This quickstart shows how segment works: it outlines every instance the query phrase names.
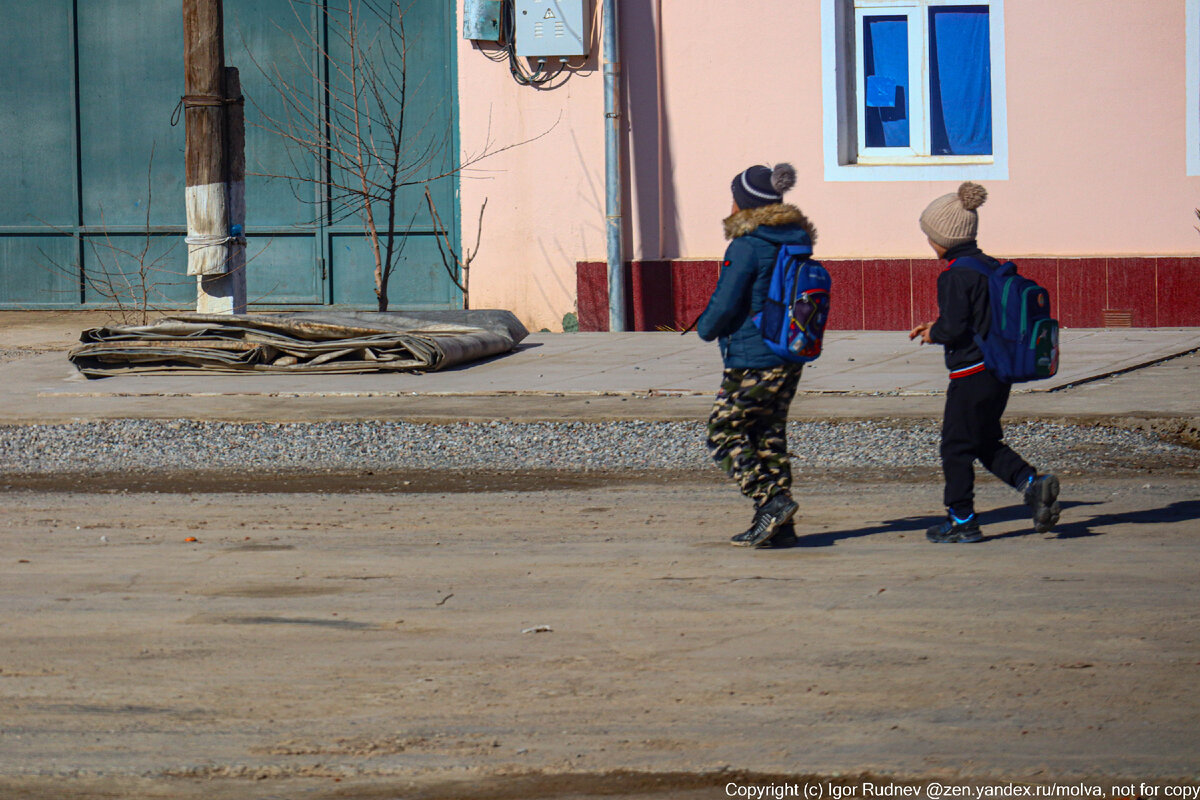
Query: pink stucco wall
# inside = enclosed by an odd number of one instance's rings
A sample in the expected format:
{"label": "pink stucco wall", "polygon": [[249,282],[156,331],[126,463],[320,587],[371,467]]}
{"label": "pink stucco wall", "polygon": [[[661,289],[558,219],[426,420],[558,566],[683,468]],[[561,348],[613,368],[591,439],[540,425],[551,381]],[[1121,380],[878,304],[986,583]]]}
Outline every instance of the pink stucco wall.
{"label": "pink stucco wall", "polygon": [[[820,232],[818,256],[829,259],[927,257],[927,249],[915,219],[929,199],[952,190],[958,182],[826,182],[823,168],[821,0],[621,0],[621,23],[626,116],[626,256],[631,259],[711,259],[723,252],[720,221],[729,211],[729,179],[749,164],[787,160],[796,166],[799,184],[787,197],[812,216]],[[1181,0],[1096,5],[1092,0],[1006,0],[1004,4],[1009,146],[1009,180],[984,181],[992,195],[981,211],[980,243],[989,251],[1011,257],[1054,256],[1191,255],[1200,242],[1192,209],[1200,203],[1200,179],[1185,175],[1185,1]],[[511,308],[531,327],[559,330],[564,313],[576,311],[576,263],[605,259],[602,78],[599,66],[599,30],[593,30],[592,59],[560,87],[545,92],[517,86],[503,64],[491,62],[473,43],[459,39],[458,60],[463,158],[469,159],[491,142],[494,148],[541,137],[485,159],[463,173],[462,198],[463,238],[473,245],[480,204],[488,198],[480,252],[471,277],[472,305]]]}

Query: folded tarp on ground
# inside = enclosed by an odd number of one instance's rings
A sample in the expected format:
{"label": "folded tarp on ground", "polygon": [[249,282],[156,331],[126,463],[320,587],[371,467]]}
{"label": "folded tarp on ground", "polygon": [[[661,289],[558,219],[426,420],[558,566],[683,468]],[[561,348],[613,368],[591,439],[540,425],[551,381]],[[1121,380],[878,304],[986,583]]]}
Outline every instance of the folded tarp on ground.
{"label": "folded tarp on ground", "polygon": [[114,325],[86,330],[67,356],[84,376],[99,377],[137,373],[219,372],[224,373],[269,372],[314,374],[389,371],[434,371],[508,352],[529,334],[512,312],[491,310],[417,312],[320,312],[292,314],[225,315],[182,313],[168,316],[147,325]]}

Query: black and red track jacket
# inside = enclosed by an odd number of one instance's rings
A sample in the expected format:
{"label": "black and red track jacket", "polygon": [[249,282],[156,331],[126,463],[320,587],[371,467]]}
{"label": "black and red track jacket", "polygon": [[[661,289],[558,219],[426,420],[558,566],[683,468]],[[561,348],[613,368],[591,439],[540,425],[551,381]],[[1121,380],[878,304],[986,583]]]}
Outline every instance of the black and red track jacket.
{"label": "black and red track jacket", "polygon": [[949,249],[943,257],[949,266],[938,276],[937,289],[939,316],[930,330],[930,340],[944,346],[945,363],[953,378],[983,370],[983,354],[975,340],[975,335],[986,336],[990,326],[990,311],[987,277],[966,265],[956,266],[955,261],[964,258],[974,258],[986,264],[994,263],[994,259],[982,252],[974,240]]}

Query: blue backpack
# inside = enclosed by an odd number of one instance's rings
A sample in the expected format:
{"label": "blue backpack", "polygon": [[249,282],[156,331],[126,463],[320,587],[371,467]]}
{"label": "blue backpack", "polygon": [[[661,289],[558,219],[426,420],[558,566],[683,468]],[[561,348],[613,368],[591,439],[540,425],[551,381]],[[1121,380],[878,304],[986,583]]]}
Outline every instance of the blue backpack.
{"label": "blue backpack", "polygon": [[776,355],[791,363],[806,363],[815,360],[821,353],[823,336],[830,308],[831,277],[822,265],[810,259],[812,251],[811,246],[781,245],[773,269],[767,297],[761,312],[752,319],[760,330],[765,344]]}
{"label": "blue backpack", "polygon": [[1016,265],[1010,262],[986,264],[968,256],[959,262],[987,277],[991,316],[990,328],[986,338],[976,334],[975,340],[982,351],[985,364],[1001,382],[1016,383],[1047,378],[1056,374],[1059,360],[1059,322],[1050,316],[1050,299],[1047,290],[1031,279],[1018,274]]}

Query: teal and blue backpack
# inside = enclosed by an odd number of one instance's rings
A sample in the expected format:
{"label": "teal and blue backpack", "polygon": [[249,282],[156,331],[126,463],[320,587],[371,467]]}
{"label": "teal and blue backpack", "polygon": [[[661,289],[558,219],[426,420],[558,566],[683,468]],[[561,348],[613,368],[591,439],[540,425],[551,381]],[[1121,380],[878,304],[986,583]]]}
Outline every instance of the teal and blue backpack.
{"label": "teal and blue backpack", "polygon": [[975,339],[983,354],[985,366],[1002,382],[1016,383],[1047,378],[1056,374],[1059,360],[1059,322],[1050,316],[1050,298],[1047,290],[1031,279],[1018,274],[1016,265],[1010,262],[986,264],[969,256],[957,261],[987,277],[991,316],[990,328],[986,337],[976,334]]}
{"label": "teal and blue backpack", "polygon": [[810,259],[812,250],[810,245],[780,245],[766,299],[761,312],[752,319],[760,330],[764,342],[773,353],[787,361],[794,363],[806,363],[815,360],[821,353],[823,336],[830,308],[831,276],[821,264]]}

